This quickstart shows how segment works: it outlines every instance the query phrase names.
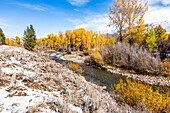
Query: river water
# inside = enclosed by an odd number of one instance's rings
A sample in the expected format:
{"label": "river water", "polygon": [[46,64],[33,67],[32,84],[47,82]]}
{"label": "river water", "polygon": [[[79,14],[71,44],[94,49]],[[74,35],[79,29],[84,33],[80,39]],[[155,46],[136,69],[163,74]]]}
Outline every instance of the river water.
{"label": "river water", "polygon": [[[111,85],[112,86],[113,86],[119,83],[120,78],[121,79],[125,81],[125,80],[129,78],[126,77],[121,75],[115,74],[112,73],[105,70],[103,70],[93,66],[88,66],[84,64],[79,64],[79,66],[85,71],[81,75],[85,77],[87,81],[90,81],[94,83],[99,84],[103,86],[107,86],[107,89],[105,90],[111,91],[112,91]],[[152,90],[157,90],[157,89],[162,93],[164,93],[170,91],[170,87],[166,86],[153,85],[149,85],[154,89]],[[63,64],[67,64],[69,61],[58,59],[60,58],[54,57],[49,56],[50,59]],[[144,84],[146,83],[142,82],[140,82]],[[129,80],[133,81],[132,79]]]}

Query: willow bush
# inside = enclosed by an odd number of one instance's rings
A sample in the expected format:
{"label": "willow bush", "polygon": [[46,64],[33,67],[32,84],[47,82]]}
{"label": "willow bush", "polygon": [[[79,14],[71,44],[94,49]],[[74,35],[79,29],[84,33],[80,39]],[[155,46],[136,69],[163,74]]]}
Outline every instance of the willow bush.
{"label": "willow bush", "polygon": [[127,43],[121,42],[119,42],[115,44],[110,46],[106,45],[100,50],[100,52],[102,59],[105,64],[107,64],[120,67],[124,67],[136,70],[137,71],[143,73],[148,73],[155,74],[155,75],[160,73],[160,63],[161,61],[159,57],[154,57],[151,52],[148,51],[144,48],[137,46],[130,45]]}

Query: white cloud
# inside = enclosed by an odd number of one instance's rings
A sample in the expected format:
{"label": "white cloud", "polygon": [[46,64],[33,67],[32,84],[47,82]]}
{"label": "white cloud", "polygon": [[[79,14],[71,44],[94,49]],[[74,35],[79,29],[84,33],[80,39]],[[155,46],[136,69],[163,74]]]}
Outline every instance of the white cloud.
{"label": "white cloud", "polygon": [[14,27],[11,25],[5,23],[7,23],[5,19],[0,18],[0,28],[10,27]]}
{"label": "white cloud", "polygon": [[150,23],[157,24],[161,24],[165,29],[166,27],[167,32],[170,32],[170,12],[169,14],[170,10],[170,6],[166,7],[155,6],[151,6],[150,8],[149,6],[149,9],[146,13],[144,18],[145,22],[145,23],[152,24]]}
{"label": "white cloud", "polygon": [[78,9],[74,9],[74,11],[80,12],[80,10]]}
{"label": "white cloud", "polygon": [[91,15],[82,19],[70,19],[71,22],[75,25],[75,29],[82,28],[84,28],[88,30],[92,30],[91,29],[97,32],[106,33],[112,33],[114,29],[115,28],[111,27],[108,26],[109,22],[109,17],[108,19],[107,14],[97,14],[99,15],[95,15],[91,16]]}
{"label": "white cloud", "polygon": [[148,0],[148,4],[151,5],[153,5],[160,2],[161,3],[164,5],[170,5],[170,0]]}
{"label": "white cloud", "polygon": [[78,6],[82,6],[91,1],[89,0],[68,0],[68,1],[71,5]]}
{"label": "white cloud", "polygon": [[[109,27],[107,26],[109,23],[109,19],[107,15],[108,14],[97,14],[92,16],[90,15],[89,15],[82,19],[72,19],[71,22],[75,25],[75,29],[79,28],[92,29],[96,31],[99,31],[105,33],[110,33],[114,31],[114,29],[113,27]],[[149,9],[146,13],[144,17],[145,23],[146,24],[156,24],[156,25],[160,24],[166,29],[169,34],[170,32],[170,6],[163,6],[153,5],[149,5]],[[167,4],[169,4],[170,2],[170,0],[162,0],[162,1],[162,3]],[[161,0],[150,0],[150,2],[149,4],[157,2],[161,1]]]}
{"label": "white cloud", "polygon": [[13,3],[19,6],[25,7],[33,10],[42,11],[46,11],[48,9],[42,6],[38,5],[37,5],[26,3],[22,3],[16,2],[18,3]]}

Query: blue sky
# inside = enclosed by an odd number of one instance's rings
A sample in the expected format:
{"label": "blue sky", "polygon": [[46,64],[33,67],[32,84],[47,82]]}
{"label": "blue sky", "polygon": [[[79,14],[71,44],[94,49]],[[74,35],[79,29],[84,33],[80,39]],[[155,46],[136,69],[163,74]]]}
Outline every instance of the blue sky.
{"label": "blue sky", "polygon": [[[58,34],[59,29],[60,30],[64,32],[66,30],[71,30],[83,27],[84,28],[88,30],[92,29],[95,31],[100,32],[98,31],[105,33],[114,31],[113,28],[107,26],[109,22],[109,20],[107,16],[109,6],[112,4],[113,0],[0,0],[0,26],[3,30],[7,38],[14,38],[16,35],[22,37],[23,33],[27,26],[31,24],[33,25],[36,32],[38,38],[43,37],[50,33],[53,33]],[[149,10],[146,14],[145,18],[145,22],[150,23],[162,23],[165,28],[170,29],[170,12],[170,0],[149,0]]]}

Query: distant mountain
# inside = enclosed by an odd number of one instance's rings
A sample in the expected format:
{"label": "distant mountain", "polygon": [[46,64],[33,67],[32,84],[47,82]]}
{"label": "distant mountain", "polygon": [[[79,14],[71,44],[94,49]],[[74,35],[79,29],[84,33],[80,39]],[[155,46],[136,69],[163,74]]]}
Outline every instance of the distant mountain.
{"label": "distant mountain", "polygon": [[103,35],[105,35],[105,38],[110,37],[114,37],[116,40],[118,36],[118,33],[114,33],[112,34],[108,33]]}

